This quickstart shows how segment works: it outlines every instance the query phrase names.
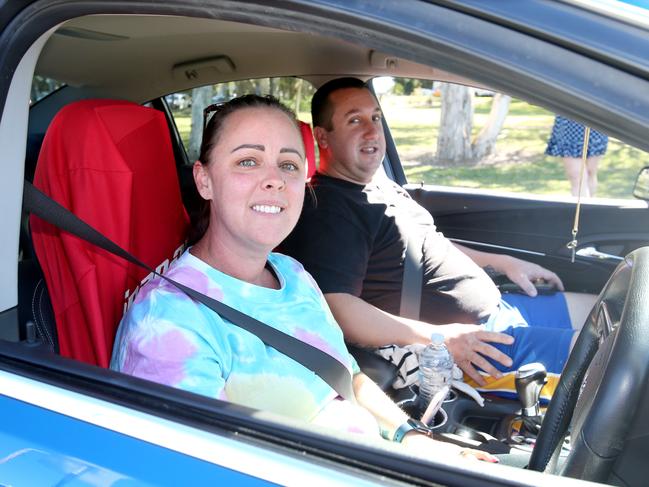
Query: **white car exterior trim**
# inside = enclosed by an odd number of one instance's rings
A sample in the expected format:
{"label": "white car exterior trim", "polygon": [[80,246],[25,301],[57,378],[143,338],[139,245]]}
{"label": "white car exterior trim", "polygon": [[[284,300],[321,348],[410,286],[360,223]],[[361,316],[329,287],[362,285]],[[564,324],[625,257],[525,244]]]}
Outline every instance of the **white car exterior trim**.
{"label": "white car exterior trim", "polygon": [[0,275],[0,311],[4,311],[17,305],[18,297],[16,257],[19,252],[18,230],[20,227],[26,146],[15,141],[27,140],[27,134],[30,99],[30,90],[36,62],[45,43],[56,29],[56,26],[40,36],[27,51],[16,68],[8,92],[0,123],[0,145],[3,149],[2,156],[3,176],[0,180],[0,192],[3,196],[6,205],[0,215],[0,228],[6,229],[0,235],[0,267],[3,271]]}

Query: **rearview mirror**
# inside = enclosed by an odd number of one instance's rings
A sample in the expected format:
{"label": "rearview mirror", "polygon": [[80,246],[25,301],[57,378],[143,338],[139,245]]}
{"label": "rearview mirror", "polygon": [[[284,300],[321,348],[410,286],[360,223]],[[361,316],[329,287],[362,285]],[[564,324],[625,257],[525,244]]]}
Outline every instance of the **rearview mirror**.
{"label": "rearview mirror", "polygon": [[649,200],[649,166],[645,166],[639,173],[637,177],[635,185],[633,190],[633,194],[636,198],[645,200]]}

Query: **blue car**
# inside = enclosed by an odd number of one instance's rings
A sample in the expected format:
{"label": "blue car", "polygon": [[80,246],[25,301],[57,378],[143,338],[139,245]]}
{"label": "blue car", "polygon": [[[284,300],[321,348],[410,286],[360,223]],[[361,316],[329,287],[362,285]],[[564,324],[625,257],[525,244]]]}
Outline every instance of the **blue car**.
{"label": "blue car", "polygon": [[[587,485],[587,481],[616,485],[646,485],[649,477],[647,417],[649,398],[649,14],[642,2],[547,0],[398,0],[224,1],[30,0],[0,3],[0,145],[2,149],[0,277],[0,486],[252,485]],[[120,261],[117,267],[137,276],[128,289],[113,284],[119,271],[93,279],[64,273],[53,281],[50,269],[68,263],[119,259],[68,235],[44,248],[35,242],[35,210],[45,204],[28,199],[31,182],[43,189],[57,186],[58,168],[43,171],[47,153],[73,151],[67,142],[54,143],[55,130],[73,131],[69,142],[92,136],[75,117],[56,118],[81,103],[107,99],[153,112],[164,143],[172,178],[154,163],[139,190],[151,208],[130,237],[110,236],[146,261],[144,247],[167,252],[145,263],[163,271],[176,254],[178,242],[141,243],[151,226],[170,227],[166,207],[174,202],[183,219],[197,208],[191,173],[203,109],[210,103],[247,92],[274,93],[308,123],[310,95],[328,80],[342,76],[359,77],[374,87],[384,108],[387,150],[383,170],[433,215],[438,229],[455,242],[477,249],[523,257],[560,275],[567,291],[597,296],[536,434],[521,436],[521,401],[486,394],[484,407],[460,391],[443,405],[445,421],[435,431],[437,439],[498,454],[499,465],[426,455],[383,441],[379,443],[118,373],[107,368],[116,324],[150,274]],[[573,119],[610,136],[608,153],[600,164],[598,197],[571,197],[560,164],[543,153],[555,113]],[[473,104],[477,129],[499,123],[488,154],[476,159],[442,163],[435,135],[443,130],[443,121],[424,129],[426,149],[413,149],[409,131],[446,110],[440,85],[454,85]],[[99,191],[80,177],[58,194],[70,200],[69,209],[102,228],[122,228],[134,205],[130,189]],[[413,389],[394,389],[395,367],[362,349],[353,351],[362,369],[403,405],[412,400]],[[88,166],[111,151],[139,154],[144,140],[122,141],[123,120],[107,125],[114,148],[100,138],[88,157]],[[493,188],[474,176],[496,165],[502,169]],[[94,327],[89,309],[110,315],[113,328]],[[525,167],[530,180],[506,174]],[[118,306],[104,311],[107,291]],[[495,96],[473,98],[476,91]],[[542,186],[548,177],[556,186]]]}

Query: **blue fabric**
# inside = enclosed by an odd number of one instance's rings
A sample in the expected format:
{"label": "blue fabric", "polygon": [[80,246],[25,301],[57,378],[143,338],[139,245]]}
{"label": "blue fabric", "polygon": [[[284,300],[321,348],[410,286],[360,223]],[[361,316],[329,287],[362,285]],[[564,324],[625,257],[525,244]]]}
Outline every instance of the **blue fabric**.
{"label": "blue fabric", "polygon": [[527,295],[519,293],[506,293],[502,295],[502,301],[506,302],[511,308],[516,308],[525,322],[534,327],[547,327],[572,329],[572,326],[564,294],[560,292],[539,295],[533,298]]}
{"label": "blue fabric", "polygon": [[522,365],[534,362],[540,362],[544,364],[548,372],[560,374],[564,366],[569,354],[570,345],[574,332],[571,326],[565,298],[562,293],[556,293],[552,295],[544,295],[533,298],[523,295],[505,295],[501,301],[499,310],[491,315],[485,323],[487,330],[505,333],[514,337],[515,341],[512,345],[496,344],[491,344],[510,357],[513,362],[512,366],[506,367],[492,360],[489,361],[501,372],[515,371]]}
{"label": "blue fabric", "polygon": [[[550,156],[563,157],[581,158],[582,156],[585,131],[584,125],[561,116],[556,115],[550,138],[545,153]],[[587,157],[598,156],[606,153],[608,141],[608,136],[591,128],[588,144]]]}

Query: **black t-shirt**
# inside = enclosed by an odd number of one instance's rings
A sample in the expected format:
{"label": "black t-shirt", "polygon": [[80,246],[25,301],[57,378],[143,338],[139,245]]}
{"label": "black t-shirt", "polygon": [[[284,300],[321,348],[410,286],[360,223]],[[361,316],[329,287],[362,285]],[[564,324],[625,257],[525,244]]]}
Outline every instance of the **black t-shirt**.
{"label": "black t-shirt", "polygon": [[402,187],[387,179],[363,186],[339,179],[317,174],[311,180],[313,194],[307,189],[303,211],[296,228],[279,249],[299,260],[312,275],[324,293],[350,293],[392,314],[399,314],[406,241],[401,235],[408,235],[408,241],[423,241],[424,282],[420,316],[423,321],[438,324],[455,322],[474,323],[484,318],[495,309],[500,294],[489,277],[468,257],[437,231],[431,214],[414,201]]}

